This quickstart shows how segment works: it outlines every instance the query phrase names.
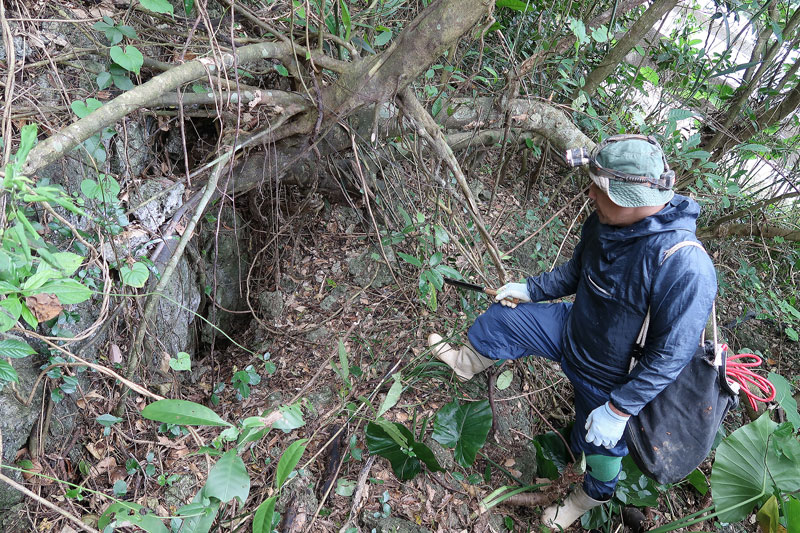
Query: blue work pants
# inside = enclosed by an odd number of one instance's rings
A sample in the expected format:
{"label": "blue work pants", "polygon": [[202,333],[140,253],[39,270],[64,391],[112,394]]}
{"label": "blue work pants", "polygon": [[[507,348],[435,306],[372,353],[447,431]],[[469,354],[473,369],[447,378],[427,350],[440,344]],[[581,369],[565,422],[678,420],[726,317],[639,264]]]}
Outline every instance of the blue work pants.
{"label": "blue work pants", "polygon": [[[572,303],[523,303],[514,308],[494,304],[478,318],[468,332],[469,341],[480,354],[491,359],[503,360],[535,355],[558,362],[574,387],[575,421],[570,437],[570,448],[577,458],[583,451],[588,458],[592,455],[623,457],[628,453],[624,437],[611,449],[595,445],[586,441],[585,423],[589,413],[610,399],[610,391],[600,390],[575,373],[565,360],[562,347],[562,335],[572,307]],[[600,481],[587,472],[584,481],[584,491],[595,500],[607,500],[613,494],[619,475],[608,481]]]}

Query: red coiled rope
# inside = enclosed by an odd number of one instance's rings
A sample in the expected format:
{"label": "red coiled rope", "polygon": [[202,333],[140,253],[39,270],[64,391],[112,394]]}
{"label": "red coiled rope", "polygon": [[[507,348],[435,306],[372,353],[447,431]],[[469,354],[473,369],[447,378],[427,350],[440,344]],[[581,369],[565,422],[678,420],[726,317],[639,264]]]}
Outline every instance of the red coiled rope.
{"label": "red coiled rope", "polygon": [[[757,411],[756,401],[766,403],[774,400],[776,394],[776,390],[773,384],[767,379],[755,373],[749,369],[760,366],[762,362],[762,358],[754,354],[746,353],[733,355],[726,358],[726,374],[729,380],[739,383],[744,393],[747,397],[752,408]],[[748,384],[752,385],[764,394],[762,396],[750,390]],[[723,344],[722,349],[727,352],[728,346]],[[752,361],[745,361],[750,358]]]}

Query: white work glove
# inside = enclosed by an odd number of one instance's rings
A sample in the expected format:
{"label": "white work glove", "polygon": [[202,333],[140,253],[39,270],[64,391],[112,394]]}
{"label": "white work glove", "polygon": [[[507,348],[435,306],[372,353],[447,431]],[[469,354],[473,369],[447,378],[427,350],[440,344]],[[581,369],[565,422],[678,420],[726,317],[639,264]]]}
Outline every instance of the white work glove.
{"label": "white work glove", "polygon": [[517,307],[517,302],[512,301],[510,298],[516,298],[520,303],[525,302],[530,302],[531,298],[527,288],[527,284],[523,283],[508,283],[499,289],[498,290],[494,300],[505,306],[513,308]]}
{"label": "white work glove", "polygon": [[625,416],[619,415],[612,411],[607,401],[606,403],[592,411],[587,418],[585,428],[587,430],[586,441],[594,444],[598,446],[603,446],[608,449],[614,447],[623,435],[629,416]]}

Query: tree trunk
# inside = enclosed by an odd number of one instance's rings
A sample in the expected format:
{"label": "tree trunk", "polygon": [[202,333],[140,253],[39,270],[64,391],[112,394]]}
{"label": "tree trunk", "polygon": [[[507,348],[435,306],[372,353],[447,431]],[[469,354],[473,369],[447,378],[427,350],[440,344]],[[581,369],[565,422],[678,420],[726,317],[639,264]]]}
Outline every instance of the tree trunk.
{"label": "tree trunk", "polygon": [[677,5],[677,0],[656,0],[633,25],[609,52],[597,67],[589,74],[583,87],[576,90],[572,98],[575,98],[581,90],[589,96],[593,95],[600,84],[610,76],[633,48],[653,27],[657,22]]}

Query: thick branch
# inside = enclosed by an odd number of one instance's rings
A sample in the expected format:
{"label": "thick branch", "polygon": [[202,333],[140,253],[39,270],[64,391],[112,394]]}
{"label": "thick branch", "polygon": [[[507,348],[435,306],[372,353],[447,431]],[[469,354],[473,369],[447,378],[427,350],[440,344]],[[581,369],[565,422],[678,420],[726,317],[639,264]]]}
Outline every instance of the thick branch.
{"label": "thick branch", "polygon": [[212,57],[194,60],[177,66],[122,94],[84,118],[77,121],[36,145],[31,151],[21,173],[31,176],[39,169],[55,161],[100,130],[113,124],[125,116],[151,103],[158,98],[184,84],[208,75],[216,75],[222,70],[227,70],[235,65],[248,63],[260,59],[285,57],[290,49],[285,45],[268,42],[250,45],[237,49],[236,57],[230,54],[223,54],[219,65]]}
{"label": "thick branch", "polygon": [[766,239],[777,237],[781,237],[788,241],[796,242],[800,241],[800,230],[779,227],[767,224],[730,224],[717,227],[712,232],[710,228],[705,228],[698,230],[697,234],[698,238],[716,237],[721,238],[732,236],[745,236],[749,237],[756,236]]}

